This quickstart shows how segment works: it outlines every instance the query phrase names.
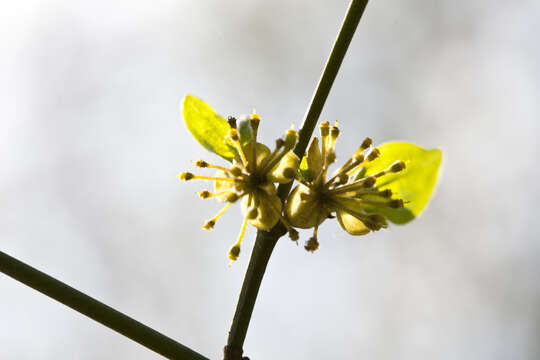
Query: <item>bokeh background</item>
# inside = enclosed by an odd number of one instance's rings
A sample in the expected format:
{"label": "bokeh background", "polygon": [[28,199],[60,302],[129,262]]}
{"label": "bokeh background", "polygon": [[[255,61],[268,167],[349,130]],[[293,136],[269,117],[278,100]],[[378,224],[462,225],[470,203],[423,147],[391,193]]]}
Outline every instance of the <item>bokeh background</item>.
{"label": "bokeh background", "polygon": [[[180,183],[173,175],[190,168],[194,159],[220,160],[203,150],[187,132],[180,114],[180,102],[187,92],[201,97],[224,115],[247,114],[255,107],[262,116],[262,139],[270,143],[293,123],[299,126],[349,1],[344,0],[260,1],[106,1],[78,2],[33,0],[1,3],[0,24],[0,249],[111,305],[213,359],[220,359],[256,231],[249,229],[239,261],[229,268],[226,255],[242,223],[238,207],[226,215],[213,232],[202,232],[199,227],[221,207],[216,202],[199,200],[195,193],[206,186],[201,183]],[[437,191],[425,213],[411,224],[363,237],[348,236],[335,222],[325,221],[320,234],[321,249],[312,255],[284,238],[275,250],[257,302],[244,352],[253,359],[538,359],[540,355],[540,263],[538,135],[540,131],[540,3],[536,1],[404,1],[371,1],[327,102],[322,120],[339,120],[343,133],[337,145],[338,162],[353,153],[362,137],[370,136],[378,143],[398,138],[444,150],[444,166]],[[4,275],[0,275],[0,359],[160,359],[157,355]]]}

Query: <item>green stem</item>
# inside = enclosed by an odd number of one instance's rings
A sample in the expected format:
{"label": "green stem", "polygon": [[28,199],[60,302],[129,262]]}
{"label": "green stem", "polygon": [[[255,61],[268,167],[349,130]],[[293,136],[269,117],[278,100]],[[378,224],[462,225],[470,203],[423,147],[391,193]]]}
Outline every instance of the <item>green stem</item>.
{"label": "green stem", "polygon": [[77,311],[144,346],[153,351],[160,354],[169,359],[198,360],[208,360],[207,358],[190,349],[170,338],[135,320],[104,304],[28,265],[0,251],[0,271],[11,277]]}
{"label": "green stem", "polygon": [[[243,344],[246,336],[259,288],[272,252],[279,238],[286,233],[285,228],[279,223],[269,232],[259,230],[240,294],[227,343],[224,349],[224,360],[241,360],[243,352]],[[350,4],[324,70],[315,91],[299,133],[299,139],[294,151],[300,158],[303,156],[313,132],[353,36],[367,4],[369,0],[352,0]],[[278,191],[280,196],[283,201],[291,190],[292,183],[279,186]]]}

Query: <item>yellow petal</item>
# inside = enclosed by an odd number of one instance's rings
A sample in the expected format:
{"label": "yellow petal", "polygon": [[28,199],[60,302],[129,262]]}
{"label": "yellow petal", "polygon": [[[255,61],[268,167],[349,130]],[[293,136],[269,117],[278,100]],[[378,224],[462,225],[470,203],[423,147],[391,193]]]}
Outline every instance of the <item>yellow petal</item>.
{"label": "yellow petal", "polygon": [[341,227],[351,235],[364,235],[370,232],[369,228],[360,220],[345,211],[341,210],[336,211],[338,221]]}

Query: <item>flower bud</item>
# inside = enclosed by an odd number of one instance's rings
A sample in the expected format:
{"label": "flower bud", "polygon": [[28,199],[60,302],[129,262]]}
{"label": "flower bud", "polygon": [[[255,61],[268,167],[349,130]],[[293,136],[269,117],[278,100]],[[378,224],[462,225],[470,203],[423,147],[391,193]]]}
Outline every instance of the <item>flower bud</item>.
{"label": "flower bud", "polygon": [[300,228],[311,228],[323,222],[328,217],[329,212],[322,204],[322,202],[317,199],[310,193],[310,189],[303,185],[298,185],[291,193],[285,206],[285,213],[292,226]]}

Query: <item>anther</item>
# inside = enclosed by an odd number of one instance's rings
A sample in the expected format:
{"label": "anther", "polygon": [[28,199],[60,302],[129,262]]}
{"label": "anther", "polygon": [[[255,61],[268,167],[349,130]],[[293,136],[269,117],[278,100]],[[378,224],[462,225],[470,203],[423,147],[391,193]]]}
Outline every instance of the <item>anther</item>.
{"label": "anther", "polygon": [[327,122],[322,122],[320,125],[320,131],[321,137],[327,137],[329,134],[329,123]]}
{"label": "anther", "polygon": [[253,109],[252,116],[251,114],[250,120],[259,120],[260,122],[260,117],[256,110],[257,109]]}
{"label": "anther", "polygon": [[368,188],[374,186],[376,182],[376,178],[371,176],[366,178],[365,179],[363,183],[363,187]]}
{"label": "anther", "polygon": [[205,230],[210,230],[214,228],[215,224],[215,221],[216,220],[212,219],[208,221],[203,225],[202,229],[203,228]]}
{"label": "anther", "polygon": [[254,111],[250,118],[250,125],[252,129],[254,136],[255,139],[256,137],[256,136],[260,122],[260,118],[258,114]]}
{"label": "anther", "polygon": [[233,175],[235,177],[240,177],[242,174],[242,170],[239,166],[235,165],[233,165],[230,170],[231,175]]}
{"label": "anther", "polygon": [[282,148],[284,146],[285,142],[283,139],[279,138],[278,139],[277,138],[275,142],[276,148],[276,150],[278,150]]}
{"label": "anther", "polygon": [[236,202],[239,198],[239,195],[233,192],[231,192],[227,194],[226,199],[227,202],[232,203]]}
{"label": "anther", "polygon": [[296,175],[296,171],[292,168],[285,168],[282,173],[285,178],[289,179],[293,179]]}
{"label": "anther", "polygon": [[202,160],[198,160],[194,162],[194,165],[197,167],[204,168],[209,167],[209,164],[206,162]]}
{"label": "anther", "polygon": [[297,230],[293,228],[290,228],[288,233],[289,237],[291,240],[297,242],[299,238],[299,234]]}
{"label": "anther", "polygon": [[376,194],[378,195],[386,198],[390,198],[392,195],[392,190],[390,189],[386,189],[381,191],[380,191]]}
{"label": "anther", "polygon": [[372,139],[368,137],[367,138],[366,137],[362,143],[360,148],[363,150],[367,149],[368,148],[372,145]]}
{"label": "anther", "polygon": [[254,207],[250,209],[247,214],[246,217],[251,220],[256,219],[258,215],[258,209],[255,207]]}
{"label": "anther", "polygon": [[328,166],[333,163],[334,163],[336,159],[336,155],[334,151],[331,150],[327,155],[326,164]]}
{"label": "anther", "polygon": [[195,176],[195,175],[189,172],[183,172],[178,175],[178,176],[180,180],[188,181],[194,178]]}
{"label": "anther", "polygon": [[336,126],[332,126],[330,130],[330,134],[332,141],[336,141],[340,133],[340,131],[338,127]]}
{"label": "anther", "polygon": [[386,222],[386,220],[384,216],[380,214],[373,214],[368,216],[369,221],[370,221],[381,224],[385,224]]}
{"label": "anther", "polygon": [[319,247],[319,243],[317,239],[317,237],[313,236],[315,237],[311,237],[306,243],[304,247],[307,251],[312,252],[316,251]]}
{"label": "anther", "polygon": [[406,167],[405,162],[401,160],[395,162],[391,165],[390,170],[391,172],[396,173],[401,171],[405,169]]}
{"label": "anther", "polygon": [[237,127],[237,119],[235,117],[229,116],[227,120],[231,129],[236,129]]}
{"label": "anther", "polygon": [[203,191],[197,193],[198,195],[201,199],[205,199],[209,198],[213,196],[213,194],[207,190],[203,190]]}
{"label": "anther", "polygon": [[285,141],[284,145],[287,150],[289,150],[293,148],[296,144],[298,136],[298,134],[292,125],[291,127],[287,132],[285,137]]}
{"label": "anther", "polygon": [[349,176],[345,173],[341,173],[336,179],[336,183],[339,185],[346,184],[349,178]]}
{"label": "anther", "polygon": [[371,152],[369,154],[367,158],[368,161],[372,161],[376,159],[380,155],[380,151],[376,148],[373,148]]}
{"label": "anther", "polygon": [[229,251],[228,256],[228,258],[232,261],[236,261],[238,258],[241,250],[240,245],[241,244],[234,244]]}
{"label": "anther", "polygon": [[389,207],[396,209],[398,208],[402,208],[404,207],[404,203],[402,199],[394,199],[388,202]]}

